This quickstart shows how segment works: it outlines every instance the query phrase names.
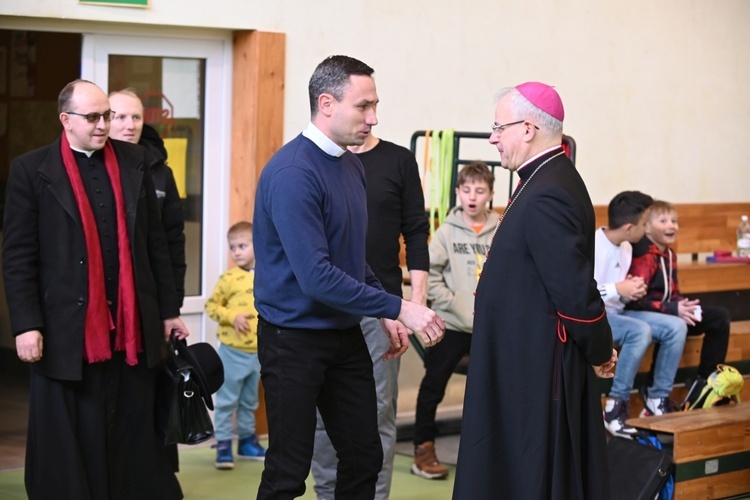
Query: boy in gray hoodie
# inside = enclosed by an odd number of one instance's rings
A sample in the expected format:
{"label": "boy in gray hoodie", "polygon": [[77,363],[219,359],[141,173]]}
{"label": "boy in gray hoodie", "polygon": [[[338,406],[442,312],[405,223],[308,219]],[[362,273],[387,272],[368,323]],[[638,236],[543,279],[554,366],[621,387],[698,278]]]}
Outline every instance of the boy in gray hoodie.
{"label": "boy in gray hoodie", "polygon": [[434,442],[437,431],[435,419],[437,406],[443,399],[447,384],[453,371],[464,355],[469,353],[473,323],[474,293],[499,215],[487,206],[493,195],[494,176],[486,163],[476,162],[466,166],[458,173],[456,194],[460,204],[451,210],[446,220],[436,231],[429,246],[430,260],[430,269],[428,281],[428,296],[433,308],[446,322],[446,332],[442,342],[426,349],[424,358],[425,374],[420,386],[417,401],[414,442],[415,456],[411,469],[412,474],[429,479],[442,479],[448,477],[449,471],[436,457]]}

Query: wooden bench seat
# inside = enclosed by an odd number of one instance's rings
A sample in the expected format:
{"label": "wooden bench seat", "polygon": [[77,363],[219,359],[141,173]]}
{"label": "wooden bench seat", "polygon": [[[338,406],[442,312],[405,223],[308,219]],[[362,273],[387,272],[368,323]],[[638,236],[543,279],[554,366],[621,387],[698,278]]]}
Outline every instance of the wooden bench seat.
{"label": "wooden bench seat", "polygon": [[[683,256],[678,266],[678,274],[680,289],[683,294],[697,294],[743,290],[750,291],[750,264],[734,263],[705,263],[705,257],[716,251],[730,251],[736,249],[736,229],[742,215],[750,215],[750,203],[732,202],[728,203],[682,203],[674,204],[678,214],[680,228],[674,248],[678,254]],[[596,227],[606,226],[608,222],[607,205],[595,205]],[[402,240],[401,251],[401,265],[405,268],[405,252]],[[505,207],[494,207],[495,212],[502,213]],[[750,319],[748,316],[736,319]]]}
{"label": "wooden bench seat", "polygon": [[[729,364],[740,362],[744,360],[750,360],[750,320],[733,321],[730,326],[730,342],[727,353],[726,362]],[[703,335],[698,336],[688,336],[685,345],[679,368],[687,368],[699,366],[700,354],[703,341]],[[647,351],[639,368],[639,373],[649,371],[653,355],[654,344],[652,344]]]}
{"label": "wooden bench seat", "polygon": [[684,295],[689,296],[700,293],[721,292],[750,289],[750,264],[732,263],[687,262],[678,264],[678,276],[680,292]]}
{"label": "wooden bench seat", "polygon": [[697,411],[673,413],[655,417],[628,419],[627,424],[651,433],[671,435],[675,482],[674,499],[706,499],[723,498],[750,492],[750,403],[742,403],[738,405],[731,405]]}
{"label": "wooden bench seat", "polygon": [[[745,381],[740,397],[742,401],[750,402],[750,320],[731,322],[730,339],[726,359],[726,363],[736,368],[743,374]],[[672,400],[679,404],[685,399],[687,388],[681,383],[687,378],[695,377],[699,362],[703,339],[702,336],[688,336],[676,377],[676,384],[670,396]],[[647,351],[638,370],[630,400],[630,417],[637,417],[643,408],[643,401],[637,389],[645,383],[652,362],[654,345],[652,344]],[[602,404],[603,406],[612,383],[612,379],[599,379],[602,396]]]}
{"label": "wooden bench seat", "polygon": [[[735,406],[669,414],[662,416],[627,420],[634,427],[672,434],[674,438],[675,486],[674,499],[707,499],[720,498],[750,492],[750,309],[747,305],[750,294],[750,265],[743,263],[706,263],[706,256],[718,251],[734,250],[736,246],[736,229],[742,215],[750,214],[750,203],[707,203],[703,204],[675,204],[680,228],[674,249],[678,254],[678,276],[680,293],[692,299],[699,298],[702,304],[720,305],[728,308],[733,319],[726,362],[740,370],[744,375],[745,384],[740,395],[742,403]],[[702,335],[687,338],[676,380],[683,381],[689,376],[695,376],[703,340]],[[635,384],[636,389],[645,382],[653,357],[653,344],[644,356]],[[630,416],[638,416],[643,408],[642,398],[635,390],[630,399]],[[678,403],[684,401],[688,389],[679,383],[669,396]],[[597,227],[607,226],[607,206],[596,206]],[[611,386],[611,379],[602,384],[607,386],[606,394]]]}
{"label": "wooden bench seat", "polygon": [[[746,306],[750,298],[750,264],[738,263],[705,263],[705,256],[716,251],[735,249],[736,228],[743,214],[750,214],[750,203],[685,203],[675,204],[679,219],[680,229],[674,249],[681,257],[678,267],[679,290],[688,297],[700,299],[702,304],[720,305],[728,308],[733,320],[729,348],[726,361],[736,367],[747,376],[750,372],[750,307]],[[688,337],[676,381],[683,381],[688,376],[694,376],[699,359],[702,337]],[[635,386],[643,382],[650,366],[653,346],[644,357]],[[607,205],[594,206],[597,227],[607,226]],[[634,396],[631,400],[631,415],[637,415],[642,408],[640,397]],[[684,397],[684,389],[678,385],[672,395],[673,399],[681,402]],[[405,252],[402,240],[401,249],[401,263],[404,270],[405,281],[408,285],[408,274],[405,269]],[[608,393],[612,380],[604,380],[600,385],[603,394]],[[411,343],[421,357],[424,351],[415,337]],[[465,374],[469,359],[464,359],[456,372]],[[750,383],[746,383],[742,398],[750,401]],[[505,207],[494,207],[501,214]]]}

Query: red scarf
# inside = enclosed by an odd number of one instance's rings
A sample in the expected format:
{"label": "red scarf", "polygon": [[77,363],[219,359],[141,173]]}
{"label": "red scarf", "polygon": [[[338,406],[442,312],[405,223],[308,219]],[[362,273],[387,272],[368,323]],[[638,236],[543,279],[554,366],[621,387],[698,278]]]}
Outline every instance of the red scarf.
{"label": "red scarf", "polygon": [[81,217],[88,258],[88,302],[86,312],[84,338],[85,344],[84,357],[90,364],[111,359],[110,330],[115,328],[115,350],[126,352],[126,362],[133,367],[138,363],[137,354],[142,351],[140,324],[128,230],[118,162],[110,141],[105,142],[104,153],[104,161],[109,177],[115,200],[118,233],[119,279],[117,318],[116,326],[113,322],[106,297],[104,270],[99,237],[94,215],[82,181],[78,166],[65,133],[62,133],[61,150],[64,166],[71,184]]}

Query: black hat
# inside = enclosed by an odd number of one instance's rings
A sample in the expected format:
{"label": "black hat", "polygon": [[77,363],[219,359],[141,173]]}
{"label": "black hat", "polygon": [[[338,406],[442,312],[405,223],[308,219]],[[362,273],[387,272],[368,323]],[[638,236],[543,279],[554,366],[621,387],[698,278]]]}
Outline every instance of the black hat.
{"label": "black hat", "polygon": [[180,341],[175,342],[179,356],[189,363],[193,369],[193,373],[197,376],[202,395],[206,405],[210,410],[214,409],[211,395],[221,387],[224,381],[224,374],[222,361],[213,346],[205,342],[200,342],[188,345]]}

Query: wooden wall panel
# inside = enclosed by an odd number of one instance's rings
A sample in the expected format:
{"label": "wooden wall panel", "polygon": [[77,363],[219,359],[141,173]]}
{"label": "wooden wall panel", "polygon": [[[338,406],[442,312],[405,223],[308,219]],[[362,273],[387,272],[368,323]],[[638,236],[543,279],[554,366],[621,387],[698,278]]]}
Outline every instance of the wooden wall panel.
{"label": "wooden wall panel", "polygon": [[285,34],[254,31],[242,31],[234,33],[233,55],[232,136],[230,191],[230,225],[241,220],[251,220],[257,183],[261,170],[273,154],[283,145],[283,97],[285,74]]}
{"label": "wooden wall panel", "polygon": [[[283,116],[285,69],[285,34],[254,31],[241,31],[234,34],[233,45],[232,135],[231,148],[230,199],[229,225],[242,220],[251,221],[258,178],[265,164],[282,145],[283,137]],[[265,412],[264,395],[261,387],[259,394],[260,404],[256,414],[256,434],[267,434],[267,421]]]}

